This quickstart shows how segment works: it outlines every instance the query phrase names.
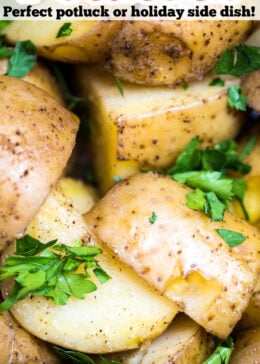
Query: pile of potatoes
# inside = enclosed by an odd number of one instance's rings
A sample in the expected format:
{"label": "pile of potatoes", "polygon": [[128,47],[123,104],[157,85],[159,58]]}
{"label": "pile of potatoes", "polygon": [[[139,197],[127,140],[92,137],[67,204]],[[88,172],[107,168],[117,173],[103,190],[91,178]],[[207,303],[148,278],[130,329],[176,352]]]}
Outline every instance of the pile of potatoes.
{"label": "pile of potatoes", "polygon": [[[36,47],[39,59],[33,69],[22,79],[6,76],[8,59],[0,59],[0,242],[1,264],[15,252],[15,241],[27,233],[45,243],[52,240],[71,246],[77,241],[103,249],[97,260],[112,279],[81,300],[71,297],[66,305],[57,305],[43,297],[31,295],[18,302],[7,312],[0,314],[0,363],[63,363],[51,345],[88,354],[97,363],[114,361],[124,364],[202,364],[215,349],[215,337],[225,340],[231,333],[235,340],[235,347],[229,363],[258,363],[260,353],[260,231],[260,165],[260,130],[257,126],[252,133],[257,136],[256,148],[246,159],[252,168],[246,179],[248,186],[245,201],[251,221],[245,221],[239,207],[235,203],[221,222],[213,222],[202,212],[189,209],[186,205],[186,195],[190,189],[167,176],[153,172],[170,167],[189,141],[198,134],[203,148],[224,140],[237,138],[249,114],[229,108],[227,100],[227,88],[239,84],[248,98],[248,106],[259,113],[260,73],[248,74],[241,79],[224,75],[225,86],[208,86],[215,76],[214,68],[222,52],[227,48],[245,41],[260,47],[260,26],[250,21],[71,21],[71,35],[57,38],[56,34],[63,23],[58,21],[14,21],[1,30],[10,45],[30,39]],[[91,136],[86,139],[84,148],[95,172],[96,183],[94,187],[68,176],[77,164],[74,153],[80,122],[80,118],[67,109],[61,89],[43,59],[74,64],[70,69],[76,93],[88,102],[91,119]],[[215,231],[220,228],[240,232],[247,240],[234,248],[229,247]],[[8,298],[13,286],[13,280],[5,280],[1,282],[2,299]],[[155,211],[157,220],[151,223],[151,217]],[[241,140],[241,145],[248,139],[247,135]]]}

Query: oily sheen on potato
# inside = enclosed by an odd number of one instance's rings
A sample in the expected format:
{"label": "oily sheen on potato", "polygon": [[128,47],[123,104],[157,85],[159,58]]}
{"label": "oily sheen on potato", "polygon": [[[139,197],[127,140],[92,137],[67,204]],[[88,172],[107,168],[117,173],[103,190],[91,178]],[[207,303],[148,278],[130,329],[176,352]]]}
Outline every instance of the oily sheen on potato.
{"label": "oily sheen on potato", "polygon": [[187,90],[180,86],[175,89],[164,87],[150,87],[131,84],[121,82],[124,94],[122,97],[113,78],[97,67],[82,66],[77,68],[76,73],[77,84],[82,96],[89,100],[92,112],[93,125],[92,142],[94,153],[93,162],[100,190],[104,194],[115,182],[116,178],[125,178],[137,172],[141,169],[158,169],[165,168],[172,164],[176,158],[190,140],[197,135],[200,135],[202,146],[206,147],[225,139],[235,138],[240,129],[242,115],[228,107],[227,100],[227,88],[239,82],[237,78],[225,77],[225,87],[209,86],[210,82],[216,77],[211,73],[202,80],[191,83]]}
{"label": "oily sheen on potato", "polygon": [[[146,173],[136,175],[114,186],[85,216],[85,220],[90,229],[108,246],[118,255],[119,259],[133,268],[136,272],[179,306],[180,310],[184,312],[211,333],[221,338],[228,336],[246,308],[254,288],[259,267],[259,233],[257,229],[246,222],[229,213],[225,214],[224,222],[213,222],[203,213],[189,209],[186,205],[186,194],[191,190],[185,186],[173,181],[169,177]],[[247,238],[244,243],[232,248],[216,233],[219,228],[240,232]],[[154,213],[157,220],[151,224],[150,219]]]}
{"label": "oily sheen on potato", "polygon": [[172,85],[179,84],[196,79],[201,79],[206,72],[213,69],[219,57],[224,50],[244,40],[252,26],[252,22],[248,21],[238,21],[228,20],[220,21],[198,20],[190,20],[170,21],[160,20],[158,21],[133,21],[125,22],[123,27],[116,35],[111,42],[111,48],[109,58],[106,64],[108,70],[115,76],[126,81],[150,85]]}
{"label": "oily sheen on potato", "polygon": [[22,235],[26,227],[36,213],[61,174],[64,168],[73,148],[78,127],[78,119],[65,109],[49,95],[37,87],[22,80],[5,76],[0,76],[0,93],[1,97],[0,110],[0,193],[1,197],[0,214],[0,251],[4,249],[6,242]]}
{"label": "oily sheen on potato", "polygon": [[[72,201],[68,199],[58,190],[53,190],[39,212],[28,227],[27,233],[43,242],[47,242],[54,239],[58,239],[60,243],[71,245],[77,240],[83,239],[83,243],[100,247],[104,251],[97,258],[101,266],[112,278],[103,285],[98,284],[98,290],[86,295],[85,299],[70,298],[66,305],[56,305],[43,297],[37,296],[32,296],[19,301],[11,310],[12,314],[25,329],[41,339],[69,349],[90,353],[101,353],[125,350],[136,348],[144,341],[152,339],[165,330],[177,312],[177,306],[167,299],[137,276],[135,272],[123,264],[89,232],[81,214],[72,207]],[[5,297],[11,287],[10,282],[4,281],[2,285],[2,292]],[[4,258],[14,250],[14,244],[4,252]]]}

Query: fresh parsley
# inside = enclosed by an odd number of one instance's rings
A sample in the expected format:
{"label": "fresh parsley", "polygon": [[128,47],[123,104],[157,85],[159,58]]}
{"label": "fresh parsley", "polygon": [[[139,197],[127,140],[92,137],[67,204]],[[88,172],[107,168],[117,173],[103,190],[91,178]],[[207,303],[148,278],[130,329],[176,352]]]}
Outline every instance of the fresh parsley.
{"label": "fresh parsley", "polygon": [[157,218],[157,214],[154,212],[152,212],[152,214],[149,218],[149,223],[152,225],[156,222]]}
{"label": "fresh parsley", "polygon": [[189,88],[189,84],[186,82],[185,81],[182,85],[183,89],[186,90]]}
{"label": "fresh parsley", "polygon": [[243,95],[241,87],[237,85],[232,85],[234,86],[230,86],[227,91],[228,95],[228,103],[230,107],[235,109],[245,111],[247,107],[247,98]]}
{"label": "fresh parsley", "polygon": [[12,48],[8,46],[4,43],[5,39],[5,35],[0,35],[0,59],[7,58],[8,58],[12,55],[13,51],[13,48]]}
{"label": "fresh parsley", "polygon": [[114,79],[117,87],[119,91],[121,96],[124,97],[124,90],[121,82],[119,78],[117,77],[114,78]]}
{"label": "fresh parsley", "polygon": [[72,29],[71,27],[72,23],[68,22],[66,23],[64,23],[60,28],[57,33],[56,38],[65,37],[63,36],[68,36],[72,33]]}
{"label": "fresh parsley", "polygon": [[90,278],[89,270],[93,273],[101,284],[105,283],[110,277],[101,267],[95,257],[102,252],[100,249],[92,246],[78,246],[70,247],[63,244],[57,244],[57,239],[44,244],[29,235],[25,235],[23,238],[16,241],[16,251],[14,256],[8,257],[5,261],[5,265],[0,267],[0,281],[9,277],[15,277],[15,281],[13,289],[9,296],[0,304],[0,312],[8,309],[22,299],[31,294],[42,296],[53,300],[55,304],[62,305],[66,304],[69,298],[73,296],[79,299],[84,299],[85,294],[96,290],[97,286]]}
{"label": "fresh parsley", "polygon": [[[54,350],[57,352],[60,357],[64,359],[69,360],[74,364],[96,364],[96,362],[93,358],[86,354],[79,352],[66,349],[53,345]],[[115,361],[108,361],[107,359],[100,355],[97,356],[102,360],[102,364],[120,364],[119,362]]]}
{"label": "fresh parsley", "polygon": [[199,146],[199,137],[195,136],[187,145],[177,159],[174,165],[169,168],[166,172],[171,178],[190,187],[195,188],[193,192],[187,194],[187,206],[192,209],[202,211],[214,221],[222,221],[224,216],[224,212],[229,208],[231,200],[234,198],[238,200],[244,212],[246,219],[249,219],[243,201],[245,192],[247,188],[246,182],[240,176],[236,177],[230,175],[230,172],[237,172],[237,174],[244,175],[250,171],[251,166],[243,162],[244,158],[253,150],[256,141],[255,137],[250,140],[239,153],[237,143],[231,140],[227,140],[219,143],[212,147],[208,147],[203,150]]}
{"label": "fresh parsley", "polygon": [[217,347],[216,348],[209,358],[205,360],[202,364],[228,364],[231,355],[234,347],[234,345],[233,341],[231,337],[228,337],[226,340],[222,341],[218,341]]}
{"label": "fresh parsley", "polygon": [[209,84],[209,86],[213,86],[224,87],[225,83],[225,81],[219,77],[217,77],[213,79]]}
{"label": "fresh parsley", "polygon": [[11,20],[1,20],[0,23],[0,30],[4,29],[4,28],[12,22]]}
{"label": "fresh parsley", "polygon": [[216,229],[217,232],[228,245],[233,248],[242,243],[246,240],[246,237],[242,234],[234,231],[223,229]]}
{"label": "fresh parsley", "polygon": [[36,53],[36,49],[32,42],[29,40],[25,40],[27,41],[17,42],[15,46],[15,47],[12,51],[11,57],[10,57],[6,74],[12,77],[22,78],[23,77],[33,68],[36,63],[37,58]]}
{"label": "fresh parsley", "polygon": [[260,47],[257,47],[244,44],[240,44],[224,51],[221,56],[215,69],[217,74],[229,74],[234,76],[239,77],[246,73],[254,71],[260,69]]}

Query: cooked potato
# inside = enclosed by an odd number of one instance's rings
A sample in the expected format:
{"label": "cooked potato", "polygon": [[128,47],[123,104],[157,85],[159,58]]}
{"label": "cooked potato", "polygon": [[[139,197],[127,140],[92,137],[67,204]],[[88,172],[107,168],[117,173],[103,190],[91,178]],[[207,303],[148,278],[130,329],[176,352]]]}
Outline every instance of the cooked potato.
{"label": "cooked potato", "polygon": [[57,37],[58,32],[64,23],[59,21],[47,20],[37,20],[37,28],[42,30],[40,32],[35,31],[35,21],[25,20],[27,21],[13,21],[0,32],[6,35],[6,40],[12,44],[18,41],[22,41],[30,39],[36,47],[39,55],[53,60],[73,63],[74,62],[94,62],[104,58],[107,53],[109,48],[108,44],[116,32],[120,29],[122,22],[118,21],[86,20],[81,21],[75,20],[71,21],[71,34],[67,36]]}
{"label": "cooked potato", "polygon": [[[118,261],[113,254],[100,244],[96,238],[89,233],[82,216],[78,211],[73,209],[71,200],[64,197],[57,189],[48,198],[37,215],[28,227],[27,233],[45,242],[58,238],[61,243],[72,245],[75,240],[83,239],[84,244],[93,244],[103,249],[103,254],[97,257],[101,265],[112,278],[102,286],[98,285],[98,289],[81,300],[72,297],[65,306],[56,305],[43,297],[37,296],[31,296],[17,303],[10,311],[24,328],[36,336],[46,341],[74,350],[90,353],[100,353],[125,350],[136,348],[145,340],[153,339],[166,329],[178,310],[176,306],[152,288],[133,271]],[[2,287],[3,296],[10,288],[10,282],[4,281]],[[14,244],[3,255],[8,255],[14,248]]]}
{"label": "cooked potato", "polygon": [[228,20],[220,21],[198,20],[190,20],[172,21],[133,21],[125,22],[123,27],[116,35],[111,42],[111,49],[107,65],[107,69],[115,76],[126,81],[152,85],[174,85],[196,79],[201,79],[205,73],[214,67],[217,62],[218,58],[225,49],[242,41],[245,37],[252,26],[252,22],[248,21],[236,21]]}
{"label": "cooked potato", "polygon": [[245,76],[242,81],[241,86],[243,94],[247,97],[248,101],[248,105],[253,109],[258,112],[260,112],[260,70],[258,70],[253,72],[246,75]]}
{"label": "cooked potato", "polygon": [[[90,229],[108,246],[118,255],[119,259],[130,266],[142,277],[157,288],[163,294],[174,301],[182,311],[192,318],[209,332],[221,338],[226,338],[230,333],[246,308],[254,288],[259,267],[259,242],[260,236],[257,229],[243,220],[230,213],[226,212],[224,222],[210,222],[209,218],[201,212],[189,209],[186,205],[186,194],[191,190],[167,177],[147,173],[134,176],[114,186],[85,216],[85,220]],[[247,238],[243,244],[231,249],[215,231],[220,228],[239,232]],[[154,212],[156,216],[155,222],[151,224],[150,219]]]}
{"label": "cooked potato", "polygon": [[260,326],[260,278],[258,277],[256,286],[255,287],[254,292],[244,313],[243,314],[242,318],[239,322],[238,326],[240,330],[243,329],[249,329],[254,328],[258,326]]}
{"label": "cooked potato", "polygon": [[57,364],[61,362],[56,355],[47,345],[47,344],[39,340],[31,335],[19,326],[12,318],[9,313],[0,313],[0,349],[1,353],[0,358],[0,364],[5,364],[9,363],[14,364],[24,364],[28,363],[38,364],[42,364],[46,363],[51,364]]}
{"label": "cooked potato", "polygon": [[201,364],[210,354],[214,344],[211,336],[205,332],[206,331],[193,321],[183,314],[179,314],[173,321],[171,325],[158,337],[149,344],[149,343],[144,344],[139,350],[136,350],[108,355],[106,359],[115,360],[123,364],[165,364],[169,363],[180,364],[186,364],[190,363],[195,364]]}
{"label": "cooked potato", "polygon": [[226,88],[239,81],[233,78],[227,77],[225,87],[213,87],[208,85],[216,75],[210,73],[203,81],[191,83],[188,89],[184,90],[182,86],[175,89],[163,87],[147,87],[125,83],[122,83],[124,94],[124,98],[120,94],[114,79],[97,68],[85,66],[77,69],[77,83],[82,95],[88,99],[92,108],[93,130],[92,140],[95,170],[99,186],[102,193],[106,192],[115,182],[118,177],[125,178],[139,171],[140,168],[145,169],[165,168],[172,164],[189,141],[196,135],[200,135],[203,147],[213,144],[221,140],[236,137],[241,125],[241,115],[227,106]]}
{"label": "cooked potato", "polygon": [[0,177],[1,195],[0,218],[0,250],[4,249],[6,242],[22,235],[25,228],[34,216],[61,174],[65,166],[73,147],[78,126],[78,119],[68,112],[56,101],[42,90],[22,80],[5,76],[0,76],[0,91],[1,95],[0,114]]}
{"label": "cooked potato", "polygon": [[[23,77],[23,80],[35,85],[45,91],[63,105],[64,103],[63,97],[61,92],[54,78],[51,74],[47,67],[45,66],[43,62],[37,61],[36,65],[33,68],[27,75]],[[8,64],[8,59],[4,58],[5,59],[0,59],[0,74],[5,74],[7,70]]]}
{"label": "cooked potato", "polygon": [[238,338],[235,342],[234,350],[231,356],[230,360],[230,364],[258,364],[260,356],[260,327],[243,332]]}

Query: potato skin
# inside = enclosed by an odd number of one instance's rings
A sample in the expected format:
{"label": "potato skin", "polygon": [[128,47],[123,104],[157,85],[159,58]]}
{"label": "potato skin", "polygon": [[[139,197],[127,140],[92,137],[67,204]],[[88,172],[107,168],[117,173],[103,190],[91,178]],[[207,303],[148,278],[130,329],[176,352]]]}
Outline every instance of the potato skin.
{"label": "potato skin", "polygon": [[185,20],[177,21],[134,21],[126,22],[123,27],[112,40],[110,54],[107,64],[107,69],[115,76],[127,81],[141,84],[156,85],[174,85],[186,82],[195,79],[201,79],[205,73],[214,67],[221,53],[227,48],[238,43],[245,38],[252,25],[251,21],[236,21],[230,20],[219,21],[199,20],[189,21]]}
{"label": "potato skin", "polygon": [[[229,213],[225,213],[225,220],[221,222],[211,222],[202,212],[190,210],[186,205],[186,194],[192,190],[166,177],[148,173],[136,175],[114,186],[85,216],[85,220],[92,231],[119,256],[120,260],[132,267],[138,274],[152,284],[162,293],[172,300],[189,316],[211,333],[219,337],[224,338],[228,336],[246,308],[253,291],[256,280],[256,275],[259,270],[259,232],[251,225]],[[245,242],[232,249],[222,240],[215,230],[219,228],[241,232],[248,238]],[[149,219],[154,211],[157,217],[155,223],[151,224]]]}
{"label": "potato skin", "polygon": [[230,360],[230,364],[255,364],[259,363],[260,353],[260,326],[256,327],[256,328],[242,332],[236,340],[235,343],[234,350],[231,356]]}
{"label": "potato skin", "polygon": [[247,97],[248,101],[248,105],[257,112],[260,112],[260,70],[258,70],[253,72],[246,75],[245,76],[242,81],[241,86],[244,95]]}
{"label": "potato skin", "polygon": [[65,109],[51,97],[41,90],[25,81],[5,76],[0,76],[0,93],[1,97],[0,110],[0,177],[1,195],[0,218],[0,250],[4,249],[6,242],[22,236],[26,227],[38,210],[62,172],[73,148],[78,127],[78,119]]}

